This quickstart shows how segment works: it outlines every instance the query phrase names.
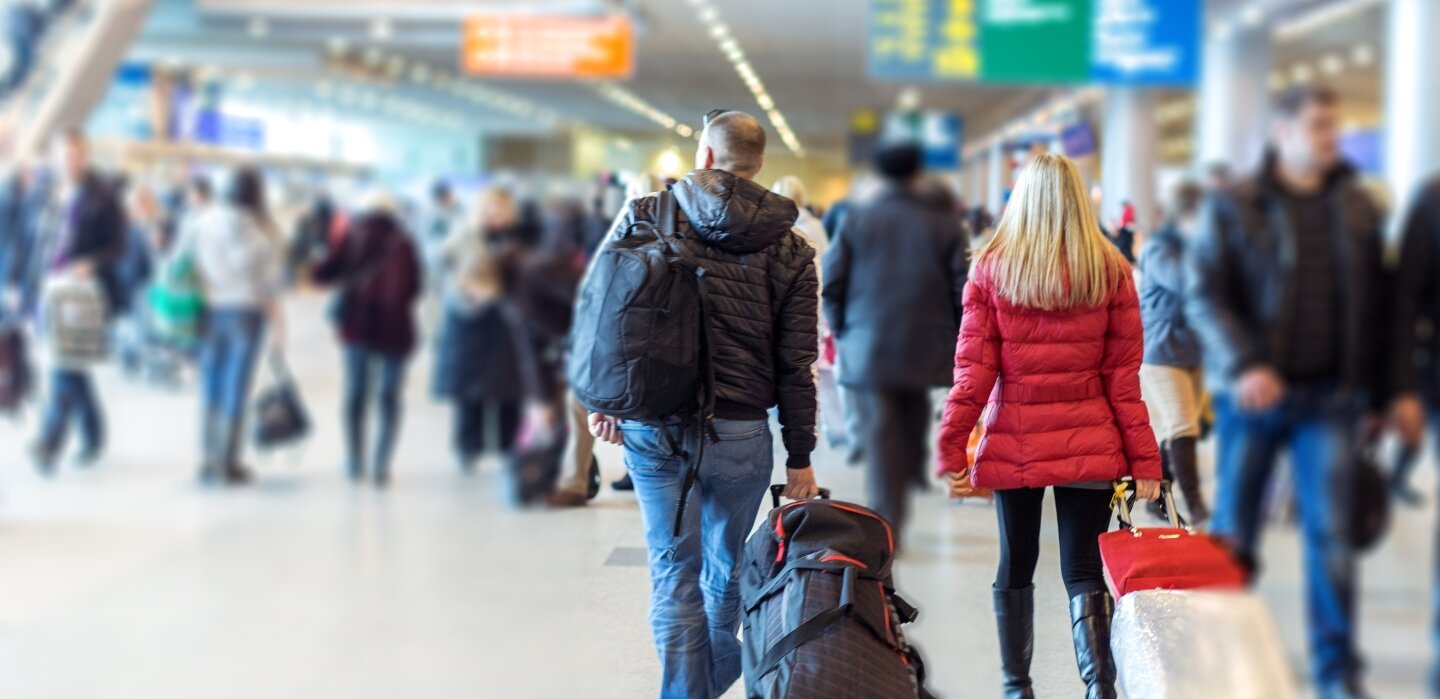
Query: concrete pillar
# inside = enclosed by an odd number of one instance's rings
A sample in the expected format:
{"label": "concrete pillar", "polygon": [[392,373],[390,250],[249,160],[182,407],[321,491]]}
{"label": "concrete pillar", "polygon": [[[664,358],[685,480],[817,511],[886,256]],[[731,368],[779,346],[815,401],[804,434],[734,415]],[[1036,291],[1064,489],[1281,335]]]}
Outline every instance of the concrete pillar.
{"label": "concrete pillar", "polygon": [[1124,201],[1130,201],[1135,207],[1137,222],[1143,232],[1155,225],[1158,209],[1156,203],[1156,182],[1158,166],[1158,130],[1155,114],[1156,99],[1152,91],[1139,88],[1118,88],[1107,91],[1104,100],[1104,121],[1101,148],[1101,183],[1103,194],[1101,221],[1107,224],[1119,217]]}
{"label": "concrete pillar", "polygon": [[1385,177],[1399,211],[1405,210],[1416,187],[1428,177],[1440,171],[1440,94],[1440,40],[1440,3],[1433,0],[1390,0],[1384,38],[1380,44],[1385,47],[1384,104],[1384,163]]}
{"label": "concrete pillar", "polygon": [[1006,171],[1005,154],[1003,144],[1003,137],[997,135],[996,140],[988,147],[985,168],[986,173],[985,198],[986,207],[992,215],[998,216],[1004,204],[1004,195],[1006,188]]}
{"label": "concrete pillar", "polygon": [[984,154],[977,153],[970,158],[967,165],[966,178],[967,203],[972,207],[985,205],[986,201],[986,183],[987,161]]}
{"label": "concrete pillar", "polygon": [[1254,27],[1234,26],[1232,17],[1230,29],[1218,32],[1213,23],[1206,33],[1200,84],[1197,94],[1196,135],[1197,165],[1202,167],[1215,163],[1226,163],[1239,173],[1257,166],[1266,139],[1270,101],[1268,78],[1271,67],[1269,28],[1263,25]]}

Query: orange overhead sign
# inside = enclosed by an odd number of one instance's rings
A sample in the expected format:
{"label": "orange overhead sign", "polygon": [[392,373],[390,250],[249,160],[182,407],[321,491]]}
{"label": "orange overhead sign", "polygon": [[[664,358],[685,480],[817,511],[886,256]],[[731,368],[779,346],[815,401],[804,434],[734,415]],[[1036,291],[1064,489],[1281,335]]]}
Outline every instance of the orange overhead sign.
{"label": "orange overhead sign", "polygon": [[632,75],[634,68],[634,33],[630,20],[624,16],[592,17],[494,13],[472,15],[465,22],[461,66],[470,74],[484,76],[546,78],[625,78]]}

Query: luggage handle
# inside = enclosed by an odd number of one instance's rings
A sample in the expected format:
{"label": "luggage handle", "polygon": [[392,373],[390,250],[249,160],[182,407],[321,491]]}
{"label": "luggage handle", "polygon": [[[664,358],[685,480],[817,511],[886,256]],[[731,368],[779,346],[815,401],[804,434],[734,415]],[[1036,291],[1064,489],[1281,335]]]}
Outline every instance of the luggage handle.
{"label": "luggage handle", "polygon": [[[770,487],[770,492],[772,497],[773,507],[778,508],[780,505],[780,501],[786,486],[782,484],[775,484]],[[818,488],[818,493],[817,498],[827,500],[831,499],[831,491],[827,488]]]}
{"label": "luggage handle", "polygon": [[[1133,480],[1132,476],[1113,481],[1114,493],[1111,503],[1117,514],[1117,520],[1122,528],[1130,532],[1137,537],[1142,536],[1142,531],[1133,524],[1131,512],[1138,495],[1128,489]],[[1175,507],[1170,480],[1162,480],[1160,484],[1162,501],[1173,528],[1190,531],[1191,527]]]}

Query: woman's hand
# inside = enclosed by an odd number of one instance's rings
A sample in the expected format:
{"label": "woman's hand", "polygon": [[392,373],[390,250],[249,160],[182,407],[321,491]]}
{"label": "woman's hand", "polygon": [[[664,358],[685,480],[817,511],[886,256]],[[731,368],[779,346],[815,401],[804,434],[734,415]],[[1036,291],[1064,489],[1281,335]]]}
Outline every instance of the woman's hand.
{"label": "woman's hand", "polygon": [[1159,480],[1147,479],[1136,479],[1134,483],[1136,495],[1138,499],[1153,501],[1159,500],[1161,496],[1161,483]]}
{"label": "woman's hand", "polygon": [[947,474],[950,480],[949,485],[949,496],[953,499],[961,499],[975,496],[976,492],[971,479],[970,469],[966,468],[959,472],[952,472]]}

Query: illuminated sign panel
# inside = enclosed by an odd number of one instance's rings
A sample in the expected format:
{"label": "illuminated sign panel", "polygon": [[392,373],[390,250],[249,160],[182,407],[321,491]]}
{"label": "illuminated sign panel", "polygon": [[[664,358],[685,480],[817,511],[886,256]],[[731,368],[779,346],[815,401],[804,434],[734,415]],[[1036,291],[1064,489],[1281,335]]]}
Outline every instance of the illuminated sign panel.
{"label": "illuminated sign panel", "polygon": [[495,13],[472,15],[465,21],[461,65],[468,74],[489,77],[540,78],[586,78],[621,79],[630,77],[634,70],[634,35],[631,21],[623,16],[587,17]]}

